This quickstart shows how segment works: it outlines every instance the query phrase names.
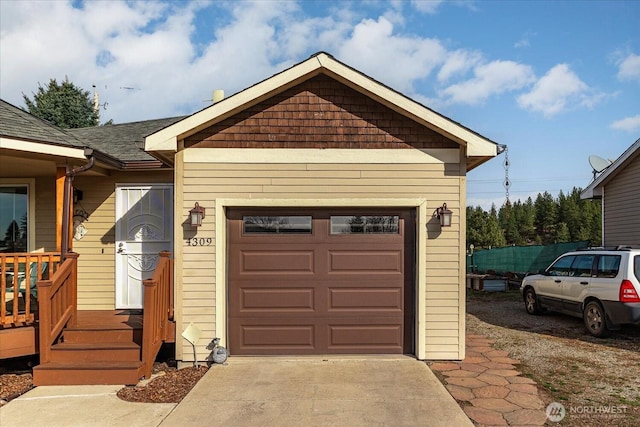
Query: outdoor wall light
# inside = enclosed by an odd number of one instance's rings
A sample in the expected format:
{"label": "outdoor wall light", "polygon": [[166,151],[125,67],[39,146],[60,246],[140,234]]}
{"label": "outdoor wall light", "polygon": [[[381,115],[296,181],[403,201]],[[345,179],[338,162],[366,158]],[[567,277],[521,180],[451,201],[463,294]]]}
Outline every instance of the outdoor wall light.
{"label": "outdoor wall light", "polygon": [[198,202],[196,202],[194,208],[193,208],[189,211],[190,225],[193,227],[200,227],[205,216],[205,208],[200,206]]}
{"label": "outdoor wall light", "polygon": [[439,220],[441,228],[442,227],[450,227],[452,224],[452,211],[447,208],[447,204],[445,203],[444,202],[442,206],[437,208],[436,211],[436,215]]}

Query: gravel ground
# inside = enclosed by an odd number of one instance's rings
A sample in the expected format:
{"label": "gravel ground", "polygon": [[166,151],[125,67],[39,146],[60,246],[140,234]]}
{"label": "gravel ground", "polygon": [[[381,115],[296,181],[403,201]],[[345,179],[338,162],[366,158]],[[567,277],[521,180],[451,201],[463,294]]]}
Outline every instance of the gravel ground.
{"label": "gravel ground", "polygon": [[467,329],[469,333],[481,334],[496,340],[495,347],[509,352],[511,357],[522,362],[519,368],[523,374],[535,380],[541,388],[545,403],[559,402],[566,408],[567,415],[560,425],[573,426],[640,426],[640,326],[627,326],[606,339],[593,338],[585,330],[581,319],[549,312],[539,316],[527,315],[519,291],[493,293],[470,291],[467,298]]}

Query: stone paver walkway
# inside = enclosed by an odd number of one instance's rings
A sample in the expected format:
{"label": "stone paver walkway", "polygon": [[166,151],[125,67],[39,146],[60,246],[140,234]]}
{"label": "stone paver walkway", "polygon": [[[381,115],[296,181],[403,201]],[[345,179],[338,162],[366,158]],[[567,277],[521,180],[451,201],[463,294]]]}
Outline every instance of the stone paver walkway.
{"label": "stone paver walkway", "polygon": [[547,419],[544,402],[539,398],[537,387],[534,381],[521,375],[514,367],[519,361],[510,358],[508,352],[491,348],[494,341],[480,335],[467,335],[466,350],[466,358],[461,362],[434,362],[429,367],[445,376],[445,386],[453,397],[460,403],[468,417],[478,426],[501,426],[512,425],[543,426]]}

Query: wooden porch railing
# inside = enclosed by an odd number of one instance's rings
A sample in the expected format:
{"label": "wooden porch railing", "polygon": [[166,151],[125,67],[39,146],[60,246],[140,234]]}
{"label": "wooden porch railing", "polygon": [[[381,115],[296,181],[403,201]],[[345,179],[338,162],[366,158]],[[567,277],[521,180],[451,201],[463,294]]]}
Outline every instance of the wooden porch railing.
{"label": "wooden porch railing", "polygon": [[38,281],[52,277],[59,267],[60,261],[60,252],[43,252],[41,253],[0,253],[0,323],[5,326],[18,326],[34,324],[37,319],[37,315],[39,294],[36,285]]}
{"label": "wooden porch railing", "polygon": [[42,364],[50,361],[51,348],[66,326],[75,326],[77,319],[77,253],[67,253],[64,261],[49,280],[41,280],[37,282],[38,291],[39,321],[39,337],[40,363]]}
{"label": "wooden porch railing", "polygon": [[173,262],[170,251],[162,251],[159,255],[159,259],[154,272],[152,278],[143,281],[144,286],[142,360],[144,368],[144,376],[148,379],[151,375],[154,361],[162,344],[168,337],[169,321],[173,316]]}

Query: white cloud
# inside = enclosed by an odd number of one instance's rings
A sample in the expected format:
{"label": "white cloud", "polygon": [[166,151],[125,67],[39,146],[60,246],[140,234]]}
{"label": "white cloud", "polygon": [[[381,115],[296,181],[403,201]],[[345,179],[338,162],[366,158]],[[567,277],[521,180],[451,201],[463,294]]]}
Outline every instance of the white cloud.
{"label": "white cloud", "polygon": [[456,103],[474,105],[485,102],[489,97],[509,91],[517,90],[531,83],[535,79],[534,74],[530,66],[510,61],[497,60],[486,64],[479,65],[474,68],[474,77],[461,83],[454,84],[441,91],[441,95],[451,103]]}
{"label": "white cloud", "polygon": [[[394,29],[397,12],[400,3],[375,19],[361,19],[365,12],[343,7],[326,16],[306,16],[297,2],[204,3],[200,2],[170,3],[151,1],[123,2],[86,2],[75,8],[71,2],[1,2],[1,14],[0,84],[2,98],[17,105],[22,104],[22,91],[29,95],[37,89],[37,83],[46,84],[50,78],[63,79],[67,74],[72,82],[85,89],[97,85],[101,103],[108,102],[107,110],[102,112],[102,118],[120,122],[190,113],[206,106],[202,101],[210,97],[213,89],[222,88],[229,95],[270,76],[320,50],[327,51],[348,64],[410,96],[415,95],[414,83],[425,78],[446,59],[446,50],[438,40],[411,35],[398,35]],[[195,34],[196,14],[201,12],[213,17],[208,25],[198,21],[199,33]],[[136,90],[124,90],[120,87],[130,87]]]}
{"label": "white cloud", "polygon": [[[63,79],[65,75],[78,86],[88,90],[95,83],[101,95],[101,103],[108,103],[107,111],[100,112],[104,120],[112,118],[117,122],[179,114],[175,100],[189,95],[190,86],[189,64],[195,52],[190,40],[194,15],[200,6],[197,2],[169,8],[166,4],[157,2],[86,2],[78,9],[68,2],[3,2],[3,17],[0,84],[3,98],[17,105],[21,104],[21,92],[29,95],[37,89],[37,83],[46,84],[50,78]],[[8,14],[12,18],[21,17],[19,26],[11,24],[3,27]],[[123,90],[119,87],[134,87],[135,91]]]}
{"label": "white cloud", "polygon": [[627,132],[632,133],[640,131],[640,114],[633,116],[624,118],[615,122],[611,124],[611,128],[618,130],[626,131]]}
{"label": "white cloud", "polygon": [[530,41],[531,37],[533,37],[537,36],[537,32],[526,31],[523,35],[518,41],[514,43],[514,48],[520,48],[529,47],[530,45]]}
{"label": "white cloud", "polygon": [[636,55],[632,53],[627,56],[627,57],[618,62],[619,69],[617,77],[621,80],[635,80],[640,82],[640,55]]}
{"label": "white cloud", "polygon": [[442,0],[412,0],[412,4],[415,8],[417,10],[424,13],[431,14],[435,14],[438,8],[442,2]]}
{"label": "white cloud", "polygon": [[479,52],[463,50],[455,50],[457,51],[449,52],[446,56],[445,62],[442,66],[437,76],[439,82],[445,82],[454,76],[458,75],[462,75],[469,71],[473,67],[480,63],[482,56]]}
{"label": "white cloud", "polygon": [[392,22],[381,16],[378,20],[366,19],[355,26],[351,35],[339,48],[337,57],[357,69],[401,92],[410,95],[414,93],[413,85],[416,80],[428,77],[433,69],[444,62],[446,55],[446,50],[438,40],[418,37],[395,35]]}
{"label": "white cloud", "polygon": [[536,83],[530,92],[520,95],[517,99],[518,103],[521,108],[537,112],[541,112],[545,117],[550,117],[576,106],[582,106],[587,108],[591,108],[601,100],[605,95],[593,91],[571,70],[567,64],[558,64],[552,68],[541,78]]}
{"label": "white cloud", "polygon": [[[28,95],[37,90],[38,82],[45,84],[52,78],[62,80],[66,76],[78,86],[89,90],[94,83],[99,90],[101,103],[109,103],[101,118],[121,122],[191,113],[204,107],[213,89],[224,89],[228,96],[307,58],[309,54],[321,50],[334,54],[336,58],[389,86],[433,108],[446,108],[454,104],[477,105],[503,93],[520,91],[536,81],[530,65],[506,60],[487,61],[481,51],[466,49],[449,50],[441,40],[407,32],[402,19],[417,8],[424,13],[434,12],[441,2],[414,2],[410,10],[404,2],[371,2],[376,7],[364,8],[358,2],[329,7],[325,14],[307,15],[299,2],[159,2],[154,0],[130,2],[0,1],[0,89],[2,98],[17,105],[22,104],[21,92]],[[587,107],[595,105],[603,95],[594,94],[567,66],[555,67],[538,82],[533,90],[519,98],[521,107],[551,115],[568,107],[569,101]],[[631,55],[619,64],[627,71],[637,56]]]}

